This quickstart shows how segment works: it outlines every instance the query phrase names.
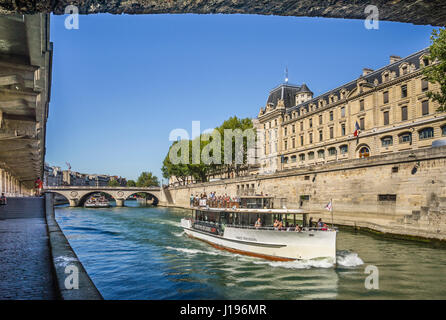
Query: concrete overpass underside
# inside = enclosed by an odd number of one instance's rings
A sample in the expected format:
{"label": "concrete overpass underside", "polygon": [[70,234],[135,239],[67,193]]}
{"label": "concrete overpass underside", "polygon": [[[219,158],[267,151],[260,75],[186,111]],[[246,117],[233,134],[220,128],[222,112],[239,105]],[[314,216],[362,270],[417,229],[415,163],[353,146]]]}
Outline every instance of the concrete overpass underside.
{"label": "concrete overpass underside", "polygon": [[112,0],[108,1],[94,0],[61,0],[57,1],[51,0],[39,0],[35,1],[21,0],[0,0],[0,13],[22,13],[31,14],[41,12],[63,14],[67,5],[77,5],[80,13],[89,14],[97,13],[128,14],[149,14],[172,13],[176,14],[185,13],[208,14],[216,13],[231,14],[248,14],[320,17],[358,19],[363,19],[368,15],[363,12],[368,5],[375,5],[379,10],[379,20],[405,22],[417,24],[428,24],[438,26],[446,26],[446,5],[444,0],[377,0],[373,1],[367,0],[266,0],[262,1],[254,0],[213,0],[205,1],[187,0],[183,1],[169,0]]}
{"label": "concrete overpass underside", "polygon": [[49,40],[49,14],[40,14],[29,16],[17,15],[0,16],[0,191],[12,196],[31,193],[35,179],[43,174],[43,170],[45,150],[45,132],[50,96],[52,56],[52,45]]}

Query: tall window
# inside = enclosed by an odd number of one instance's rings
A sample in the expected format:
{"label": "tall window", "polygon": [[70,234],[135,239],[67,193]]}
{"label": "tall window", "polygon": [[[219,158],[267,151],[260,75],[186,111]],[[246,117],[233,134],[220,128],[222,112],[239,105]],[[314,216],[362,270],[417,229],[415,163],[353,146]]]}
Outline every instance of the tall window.
{"label": "tall window", "polygon": [[287,144],[288,146],[287,141],[288,140],[285,140],[284,143],[284,149],[287,150]]}
{"label": "tall window", "polygon": [[333,111],[330,111],[329,116],[330,121],[333,121]]}
{"label": "tall window", "polygon": [[320,125],[324,122],[323,121],[322,115],[319,115],[319,123]]}
{"label": "tall window", "polygon": [[402,87],[401,85],[401,98],[406,98],[407,96],[407,85],[403,85]]}
{"label": "tall window", "polygon": [[325,151],[323,150],[319,150],[318,153],[318,158],[324,158],[325,156]]}
{"label": "tall window", "polygon": [[345,116],[345,107],[342,107],[341,110],[341,117],[344,118]]}
{"label": "tall window", "polygon": [[384,111],[386,112],[383,112],[384,125],[388,125],[389,123],[389,111]]}
{"label": "tall window", "polygon": [[309,160],[313,160],[314,158],[314,152],[309,152],[308,156]]}
{"label": "tall window", "polygon": [[304,135],[300,136],[300,145],[303,146],[304,144],[304,136],[302,136]]}
{"label": "tall window", "polygon": [[407,106],[403,106],[401,109],[401,120],[403,121],[408,120],[408,111]]}
{"label": "tall window", "polygon": [[292,138],[292,147],[294,150],[295,146],[295,138]]}
{"label": "tall window", "polygon": [[320,142],[323,141],[323,132],[321,129],[319,132],[319,140]]}
{"label": "tall window", "polygon": [[341,127],[341,135],[344,136],[345,136],[346,133],[345,124],[342,124]]}
{"label": "tall window", "polygon": [[336,148],[332,147],[328,149],[328,152],[330,156],[332,156],[336,155]]}
{"label": "tall window", "polygon": [[407,74],[408,70],[407,66],[403,66],[402,69],[402,75],[403,75]]}
{"label": "tall window", "polygon": [[343,145],[341,146],[340,147],[340,153],[342,154],[346,154],[348,151],[348,145]]}
{"label": "tall window", "polygon": [[389,102],[389,93],[390,92],[386,91],[384,92],[383,93],[383,103],[385,104]]}
{"label": "tall window", "polygon": [[434,129],[430,127],[431,128],[425,128],[419,131],[419,139],[421,140],[430,138],[434,137]]}
{"label": "tall window", "polygon": [[294,135],[295,131],[295,126],[293,123],[292,128],[292,132]]}
{"label": "tall window", "polygon": [[365,130],[365,118],[360,118],[359,124],[360,126],[360,130]]}
{"label": "tall window", "polygon": [[296,155],[292,155],[294,156],[291,156],[291,162],[294,163],[296,162]]}
{"label": "tall window", "polygon": [[423,92],[428,90],[429,85],[428,84],[428,80],[425,78],[424,77],[421,81],[421,88]]}
{"label": "tall window", "polygon": [[304,123],[302,122],[300,122],[300,130],[303,131],[304,129]]}
{"label": "tall window", "polygon": [[309,128],[312,128],[312,120],[310,117],[309,122]]}
{"label": "tall window", "polygon": [[286,137],[287,133],[287,127],[284,127],[284,134]]}
{"label": "tall window", "polygon": [[332,127],[329,128],[330,139],[333,139],[334,137],[334,128]]}
{"label": "tall window", "polygon": [[305,154],[300,154],[299,157],[300,161],[305,161]]}
{"label": "tall window", "polygon": [[364,111],[364,100],[363,99],[359,101],[360,105],[360,111]]}
{"label": "tall window", "polygon": [[429,104],[428,100],[424,101],[422,103],[422,115],[428,115],[429,113]]}
{"label": "tall window", "polygon": [[312,133],[309,133],[309,142],[310,144],[313,143],[313,137]]}

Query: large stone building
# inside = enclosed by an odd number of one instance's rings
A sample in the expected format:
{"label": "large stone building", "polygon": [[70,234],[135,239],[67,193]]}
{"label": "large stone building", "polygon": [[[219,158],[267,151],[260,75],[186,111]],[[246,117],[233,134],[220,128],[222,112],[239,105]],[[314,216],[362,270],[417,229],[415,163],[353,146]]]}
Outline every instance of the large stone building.
{"label": "large stone building", "polygon": [[[260,109],[257,126],[260,130],[262,145],[259,159],[262,171],[267,173],[301,167],[403,151],[412,150],[431,146],[434,139],[446,138],[446,114],[437,112],[438,104],[430,101],[426,95],[428,91],[438,90],[438,86],[428,82],[423,75],[423,68],[430,63],[427,57],[428,52],[426,48],[403,59],[397,56],[390,56],[390,64],[378,70],[364,69],[361,77],[316,97],[305,84],[301,85],[282,84],[270,92],[266,106]],[[355,136],[357,125],[359,135]]]}

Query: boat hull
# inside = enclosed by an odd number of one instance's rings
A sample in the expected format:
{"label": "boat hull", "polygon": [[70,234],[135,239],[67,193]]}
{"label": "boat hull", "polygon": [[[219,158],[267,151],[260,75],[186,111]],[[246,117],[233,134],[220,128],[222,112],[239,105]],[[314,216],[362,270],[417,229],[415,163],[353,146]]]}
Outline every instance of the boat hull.
{"label": "boat hull", "polygon": [[184,230],[187,235],[204,241],[218,248],[241,254],[258,257],[270,260],[285,261],[307,259],[328,258],[335,262],[336,260],[336,230],[322,231],[304,231],[300,232],[290,231],[264,230],[242,228],[226,226],[223,235],[214,234],[193,228],[191,220],[186,219],[182,219],[181,224]]}

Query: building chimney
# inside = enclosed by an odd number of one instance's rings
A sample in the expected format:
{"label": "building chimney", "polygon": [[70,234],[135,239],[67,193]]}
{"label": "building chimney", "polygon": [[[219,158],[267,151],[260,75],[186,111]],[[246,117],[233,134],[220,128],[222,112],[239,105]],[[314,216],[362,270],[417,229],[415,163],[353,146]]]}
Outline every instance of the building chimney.
{"label": "building chimney", "polygon": [[390,64],[394,63],[402,59],[401,58],[400,56],[399,56],[394,55],[390,56]]}
{"label": "building chimney", "polygon": [[363,72],[362,75],[365,76],[373,72],[375,70],[368,68],[363,68]]}

